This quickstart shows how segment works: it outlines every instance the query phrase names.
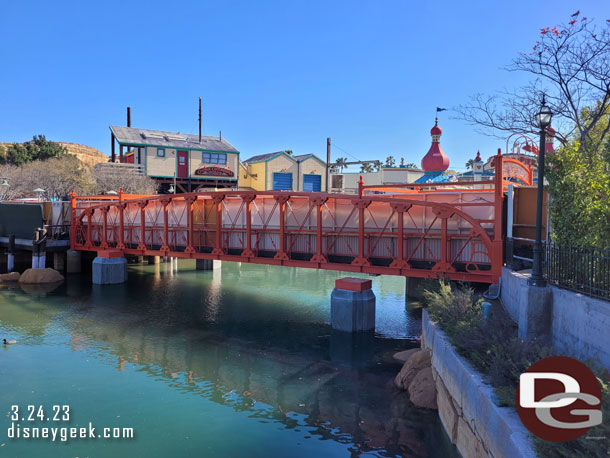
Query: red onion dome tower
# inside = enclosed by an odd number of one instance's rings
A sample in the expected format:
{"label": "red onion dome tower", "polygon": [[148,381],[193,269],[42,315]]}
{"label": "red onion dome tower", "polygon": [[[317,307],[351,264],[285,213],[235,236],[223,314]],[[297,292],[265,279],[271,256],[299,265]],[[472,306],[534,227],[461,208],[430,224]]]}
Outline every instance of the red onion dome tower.
{"label": "red onion dome tower", "polygon": [[443,172],[448,169],[450,163],[449,159],[442,150],[440,143],[440,137],[442,134],[442,130],[438,125],[438,118],[436,118],[434,127],[430,131],[432,139],[432,143],[430,148],[426,155],[423,158],[421,162],[422,169],[427,172]]}

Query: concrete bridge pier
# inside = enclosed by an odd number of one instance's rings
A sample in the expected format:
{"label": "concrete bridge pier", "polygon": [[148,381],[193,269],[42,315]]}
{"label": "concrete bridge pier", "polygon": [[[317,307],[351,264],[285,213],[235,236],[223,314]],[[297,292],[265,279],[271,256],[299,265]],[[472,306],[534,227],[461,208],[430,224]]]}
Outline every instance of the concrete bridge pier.
{"label": "concrete bridge pier", "polygon": [[200,270],[207,271],[213,270],[213,265],[214,261],[211,259],[196,259],[196,270]]}
{"label": "concrete bridge pier", "polygon": [[81,267],[82,255],[80,251],[74,250],[67,250],[66,255],[66,274],[81,273]]}
{"label": "concrete bridge pier", "polygon": [[117,250],[99,251],[98,256],[94,259],[92,267],[92,283],[101,285],[108,284],[115,284],[127,282],[127,261],[122,252]]}
{"label": "concrete bridge pier", "polygon": [[412,298],[419,299],[422,297],[423,289],[423,283],[425,280],[424,278],[412,277],[405,277],[405,298]]}
{"label": "concrete bridge pier", "polygon": [[66,256],[65,252],[57,251],[53,253],[53,265],[54,269],[60,272],[64,272],[65,268]]}
{"label": "concrete bridge pier", "polygon": [[331,326],[334,330],[347,332],[374,331],[375,327],[375,309],[376,299],[372,289],[372,281],[370,280],[350,277],[347,277],[336,280],[334,289],[331,295]]}
{"label": "concrete bridge pier", "polygon": [[15,262],[15,236],[13,235],[9,235],[8,247],[7,254],[7,272],[11,272],[14,270]]}
{"label": "concrete bridge pier", "polygon": [[161,257],[159,256],[147,256],[147,262],[149,265],[153,265],[160,264]]}

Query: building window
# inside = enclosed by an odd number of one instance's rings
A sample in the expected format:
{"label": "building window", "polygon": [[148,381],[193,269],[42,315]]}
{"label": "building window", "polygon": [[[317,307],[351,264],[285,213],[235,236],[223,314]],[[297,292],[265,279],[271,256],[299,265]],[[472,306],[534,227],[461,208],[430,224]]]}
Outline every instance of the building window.
{"label": "building window", "polygon": [[226,154],[218,153],[208,153],[204,152],[203,154],[202,152],[202,162],[208,164],[215,164],[226,165],[227,161],[227,156]]}
{"label": "building window", "polygon": [[165,157],[165,149],[162,148],[158,148],[157,151],[157,157]]}

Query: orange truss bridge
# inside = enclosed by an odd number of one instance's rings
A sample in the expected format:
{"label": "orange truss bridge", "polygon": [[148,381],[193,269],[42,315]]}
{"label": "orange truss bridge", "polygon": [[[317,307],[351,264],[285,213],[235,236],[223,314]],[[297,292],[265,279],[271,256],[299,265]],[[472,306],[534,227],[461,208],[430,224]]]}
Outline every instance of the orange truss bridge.
{"label": "orange truss bridge", "polygon": [[[501,173],[493,182],[441,184],[449,189],[383,194],[373,194],[363,186],[358,195],[273,191],[229,191],[147,196],[82,197],[72,196],[71,247],[76,250],[98,251],[117,250],[124,254],[219,260],[416,277],[447,277],[454,280],[497,283],[502,266],[502,220],[503,178]],[[481,183],[491,185],[493,189],[464,189]]]}

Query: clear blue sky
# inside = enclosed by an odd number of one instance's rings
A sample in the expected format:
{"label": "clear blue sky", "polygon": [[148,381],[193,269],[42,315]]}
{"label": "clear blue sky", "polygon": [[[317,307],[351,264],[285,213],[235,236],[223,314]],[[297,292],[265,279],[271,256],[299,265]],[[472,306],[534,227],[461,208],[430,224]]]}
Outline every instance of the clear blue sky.
{"label": "clear blue sky", "polygon": [[[566,21],[577,8],[586,16],[606,20],[608,4],[606,0],[537,2],[533,1],[423,2],[391,1],[190,1],[4,1],[0,2],[0,141],[24,141],[39,133],[52,140],[85,143],[109,153],[109,124],[125,124],[125,106],[132,106],[132,126],[137,127],[197,133],[197,96],[204,99],[204,134],[218,135],[218,130],[242,152],[242,157],[285,149],[325,156],[326,137],[358,159],[385,159],[389,154],[418,164],[429,147],[436,106],[450,108],[465,102],[469,95],[519,85],[518,77],[501,70],[517,53],[530,49],[542,27]],[[442,145],[451,160],[451,168],[460,170],[479,148],[485,158],[505,142],[476,133],[473,127],[451,118],[451,111],[441,113]],[[332,159],[347,154],[335,148]]]}

